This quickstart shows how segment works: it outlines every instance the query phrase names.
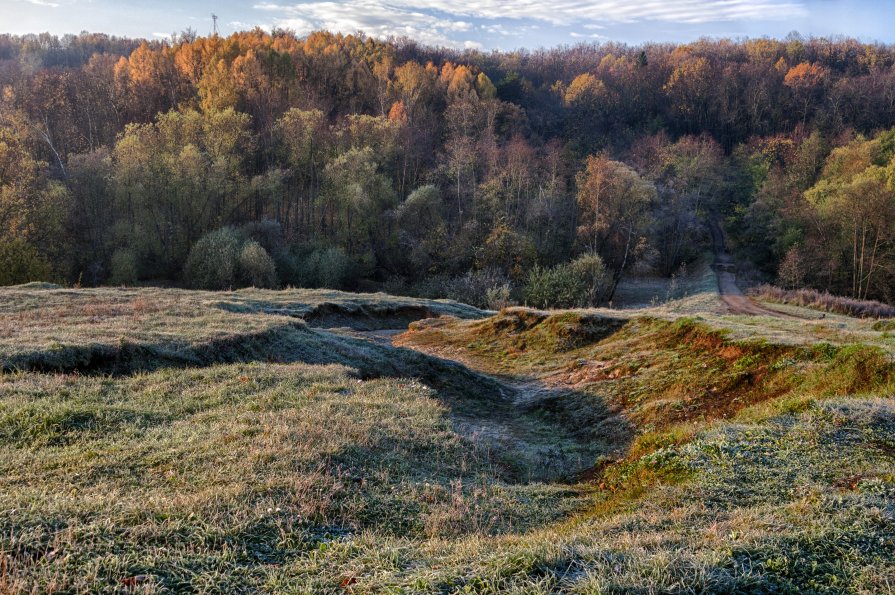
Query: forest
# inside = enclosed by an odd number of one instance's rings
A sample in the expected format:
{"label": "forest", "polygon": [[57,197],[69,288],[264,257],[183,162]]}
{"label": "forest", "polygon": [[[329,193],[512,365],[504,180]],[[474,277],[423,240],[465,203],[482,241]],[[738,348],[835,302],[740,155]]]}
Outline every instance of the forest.
{"label": "forest", "polygon": [[533,51],[491,52],[424,47],[412,41],[318,32],[306,36],[258,30],[203,38],[188,30],[167,42],[117,38],[100,34],[0,36],[0,286],[39,280],[77,286],[156,285],[213,289],[292,286],[371,290],[428,297],[449,297],[487,308],[514,303],[560,307],[608,303],[623,275],[671,276],[711,249],[706,221],[720,221],[738,258],[753,265],[755,278],[789,288],[811,288],[857,298],[895,303],[895,47],[846,39],[801,38],[698,41],[690,44],[586,44]]}

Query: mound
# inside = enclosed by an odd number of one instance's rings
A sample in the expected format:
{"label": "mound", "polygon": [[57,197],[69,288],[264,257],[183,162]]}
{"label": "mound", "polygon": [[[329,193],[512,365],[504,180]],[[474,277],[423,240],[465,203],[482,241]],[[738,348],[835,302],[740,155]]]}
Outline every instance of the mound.
{"label": "mound", "polygon": [[[482,373],[497,374],[510,383],[543,393],[536,406],[550,413],[574,433],[603,442],[609,434],[617,447],[633,442],[632,453],[644,453],[658,444],[681,441],[714,420],[728,419],[744,409],[768,402],[800,403],[811,396],[885,392],[895,388],[895,363],[881,347],[857,344],[835,345],[821,342],[811,346],[776,344],[760,339],[732,339],[723,331],[691,318],[669,320],[647,317],[624,318],[589,312],[546,313],[525,309],[509,309],[481,322],[443,318],[415,323],[395,343],[463,362]],[[627,438],[617,434],[624,426],[631,429]]]}

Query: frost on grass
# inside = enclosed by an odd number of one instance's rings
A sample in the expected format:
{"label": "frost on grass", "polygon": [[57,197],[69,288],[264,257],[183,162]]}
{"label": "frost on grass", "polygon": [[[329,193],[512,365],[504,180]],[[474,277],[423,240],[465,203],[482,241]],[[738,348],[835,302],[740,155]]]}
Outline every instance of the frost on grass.
{"label": "frost on grass", "polygon": [[[227,295],[161,290],[74,290],[19,288],[15,300],[0,300],[0,352],[6,364],[0,383],[0,592],[139,590],[143,592],[509,592],[828,591],[880,592],[895,582],[895,405],[890,396],[895,376],[885,333],[860,320],[841,330],[783,321],[772,332],[748,335],[755,322],[705,313],[704,319],[683,318],[670,306],[649,310],[650,317],[603,310],[545,313],[515,308],[478,322],[439,317],[416,325],[394,345],[369,330],[384,324],[405,325],[417,306],[461,316],[463,306],[386,297],[255,291]],[[313,328],[300,319],[310,311],[349,329]],[[773,341],[775,332],[798,334],[799,341]],[[857,336],[875,338],[871,345],[846,343]]]}

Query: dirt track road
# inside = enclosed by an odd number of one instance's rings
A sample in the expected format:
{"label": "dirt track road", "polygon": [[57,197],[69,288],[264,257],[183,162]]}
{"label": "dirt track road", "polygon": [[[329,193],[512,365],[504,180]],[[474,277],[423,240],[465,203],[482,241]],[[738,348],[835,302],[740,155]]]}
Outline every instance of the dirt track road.
{"label": "dirt track road", "polygon": [[736,283],[736,267],[735,262],[727,249],[723,230],[715,218],[709,218],[709,226],[713,242],[714,259],[713,268],[718,279],[719,293],[722,300],[731,314],[766,316],[785,318],[798,318],[791,315],[764,307],[745,295]]}

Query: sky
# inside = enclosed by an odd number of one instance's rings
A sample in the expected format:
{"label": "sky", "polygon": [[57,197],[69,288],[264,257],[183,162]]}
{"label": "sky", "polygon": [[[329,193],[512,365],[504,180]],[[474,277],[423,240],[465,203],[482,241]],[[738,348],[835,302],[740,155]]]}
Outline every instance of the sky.
{"label": "sky", "polygon": [[781,38],[794,31],[806,36],[844,35],[866,41],[895,42],[895,28],[891,25],[895,0],[555,0],[341,0],[0,0],[0,33],[22,34],[48,31],[55,34],[90,32],[159,39],[190,28],[202,35],[212,32],[212,12],[218,15],[218,30],[222,35],[256,27],[290,29],[300,35],[319,29],[349,33],[361,31],[373,37],[410,37],[424,44],[463,48],[511,50],[519,48],[533,49],[586,42],[616,41],[635,44],[651,41],[687,42],[702,37],[742,38],[767,36]]}

